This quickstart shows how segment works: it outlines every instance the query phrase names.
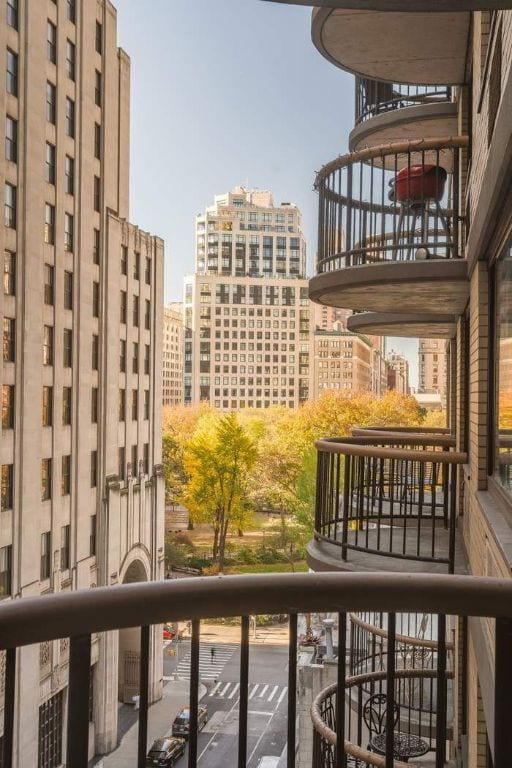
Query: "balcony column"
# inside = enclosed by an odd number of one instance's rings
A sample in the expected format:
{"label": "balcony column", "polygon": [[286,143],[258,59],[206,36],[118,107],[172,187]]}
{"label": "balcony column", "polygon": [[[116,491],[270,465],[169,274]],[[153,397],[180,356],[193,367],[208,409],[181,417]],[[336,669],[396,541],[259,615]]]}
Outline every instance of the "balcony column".
{"label": "balcony column", "polygon": [[116,748],[117,744],[118,716],[118,658],[119,652],[117,632],[107,632],[100,635],[99,656],[97,664],[97,673],[95,677],[96,689],[94,699],[95,746],[97,754],[106,754]]}

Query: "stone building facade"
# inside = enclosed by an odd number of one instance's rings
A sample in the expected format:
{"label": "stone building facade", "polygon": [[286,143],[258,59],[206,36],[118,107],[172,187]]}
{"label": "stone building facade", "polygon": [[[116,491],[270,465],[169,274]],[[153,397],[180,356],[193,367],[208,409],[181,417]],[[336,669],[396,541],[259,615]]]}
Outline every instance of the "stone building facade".
{"label": "stone building facade", "polygon": [[183,325],[183,307],[180,302],[164,306],[163,316],[163,406],[176,406],[183,404],[183,346],[184,342]]}

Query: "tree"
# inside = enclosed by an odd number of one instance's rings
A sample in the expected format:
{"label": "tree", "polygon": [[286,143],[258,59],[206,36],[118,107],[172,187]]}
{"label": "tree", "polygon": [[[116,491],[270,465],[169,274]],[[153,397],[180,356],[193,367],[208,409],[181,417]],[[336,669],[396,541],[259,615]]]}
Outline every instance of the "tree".
{"label": "tree", "polygon": [[255,442],[240,423],[233,412],[219,418],[205,420],[202,425],[196,432],[185,449],[184,464],[188,479],[182,495],[182,500],[195,522],[207,522],[212,525],[214,534],[212,557],[220,572],[224,569],[226,537],[230,528],[244,529],[251,511],[247,491],[248,477],[254,465],[257,454]]}

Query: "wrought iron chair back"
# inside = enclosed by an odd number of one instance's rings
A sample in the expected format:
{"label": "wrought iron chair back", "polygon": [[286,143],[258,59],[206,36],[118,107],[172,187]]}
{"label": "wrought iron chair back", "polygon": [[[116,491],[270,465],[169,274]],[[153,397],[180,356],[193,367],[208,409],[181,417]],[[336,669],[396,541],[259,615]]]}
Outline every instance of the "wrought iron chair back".
{"label": "wrought iron chair back", "polygon": [[[386,729],[387,697],[385,693],[379,693],[371,696],[365,703],[363,709],[363,718],[370,735],[383,733]],[[396,727],[400,717],[399,705],[393,701],[393,726]]]}

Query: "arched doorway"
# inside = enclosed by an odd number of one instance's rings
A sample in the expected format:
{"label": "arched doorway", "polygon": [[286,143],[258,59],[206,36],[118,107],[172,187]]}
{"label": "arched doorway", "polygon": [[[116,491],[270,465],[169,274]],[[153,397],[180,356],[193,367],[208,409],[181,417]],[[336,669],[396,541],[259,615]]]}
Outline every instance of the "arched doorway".
{"label": "arched doorway", "polygon": [[[119,701],[131,704],[133,703],[133,697],[139,695],[140,640],[140,626],[119,630],[119,657],[118,694]],[[141,560],[135,559],[130,564],[122,580],[123,584],[147,581],[147,571]],[[137,617],[134,616],[134,623],[137,624]]]}

